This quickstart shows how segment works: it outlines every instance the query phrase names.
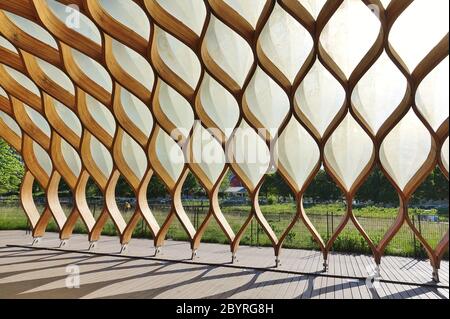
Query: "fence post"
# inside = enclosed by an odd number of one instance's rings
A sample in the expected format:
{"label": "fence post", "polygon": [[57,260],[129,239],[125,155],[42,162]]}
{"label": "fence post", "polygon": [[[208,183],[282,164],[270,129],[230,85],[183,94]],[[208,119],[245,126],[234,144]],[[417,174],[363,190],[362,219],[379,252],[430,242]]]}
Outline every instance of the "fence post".
{"label": "fence post", "polygon": [[329,230],[329,213],[327,210],[326,215],[326,219],[327,235],[327,241],[330,237]]}
{"label": "fence post", "polygon": [[259,242],[259,224],[260,223],[256,222],[256,233],[257,247],[261,246],[260,245]]}
{"label": "fence post", "polygon": [[250,245],[251,246],[253,246],[253,220],[252,218],[251,225],[251,230],[250,228],[251,232]]}
{"label": "fence post", "polygon": [[418,229],[420,234],[422,234],[421,223],[421,216],[419,211],[418,216],[419,229]]}
{"label": "fence post", "polygon": [[335,213],[331,212],[331,233],[335,232],[334,231],[334,214]]}
{"label": "fence post", "polygon": [[[416,245],[416,236],[414,232],[412,232],[413,234],[413,239],[414,251],[414,255],[416,259],[418,257]],[[413,213],[412,220],[413,225],[415,228],[415,216]]]}

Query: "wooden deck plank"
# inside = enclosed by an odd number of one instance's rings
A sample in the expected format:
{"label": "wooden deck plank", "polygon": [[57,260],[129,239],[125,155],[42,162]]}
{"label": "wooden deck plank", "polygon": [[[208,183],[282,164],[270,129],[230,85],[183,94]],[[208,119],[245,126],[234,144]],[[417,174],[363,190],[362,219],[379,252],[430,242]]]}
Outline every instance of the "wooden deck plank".
{"label": "wooden deck plank", "polygon": [[[109,256],[92,255],[86,254],[87,245],[86,236],[74,235],[66,249],[80,252],[43,250],[34,250],[27,248],[5,248],[6,244],[14,243],[23,245],[31,242],[30,236],[20,231],[0,232],[0,298],[9,290],[14,298],[34,298],[38,296],[46,298],[116,298],[231,298],[266,299],[295,298],[340,299],[379,298],[417,298],[448,299],[448,289],[429,288],[411,284],[381,283],[376,295],[366,286],[365,281],[333,277],[328,275],[368,276],[366,266],[374,262],[371,257],[367,256],[331,253],[327,276],[321,276],[322,262],[322,253],[303,250],[283,250],[281,271],[297,271],[317,274],[317,276],[278,272],[273,268],[273,248],[241,247],[237,266],[249,267],[254,264],[258,267],[266,267],[266,272],[249,269],[223,267],[229,260],[228,246],[214,244],[202,244],[201,256],[192,263],[179,263],[189,258],[188,243],[167,241],[167,246],[160,257],[172,261],[130,259],[117,255],[120,246],[116,237],[102,237],[96,252],[114,254]],[[384,279],[409,282],[421,282],[430,276],[427,272],[430,268],[427,262],[397,257],[386,257],[383,261],[383,270]],[[82,276],[82,285],[80,289],[69,289],[65,288],[66,265],[79,264]],[[134,256],[150,257],[152,253],[152,244],[150,240],[133,239],[127,253]],[[40,247],[57,248],[60,242],[56,234],[47,234]],[[448,261],[443,261],[442,270],[448,269]],[[217,265],[203,265],[204,262],[217,263]]]}

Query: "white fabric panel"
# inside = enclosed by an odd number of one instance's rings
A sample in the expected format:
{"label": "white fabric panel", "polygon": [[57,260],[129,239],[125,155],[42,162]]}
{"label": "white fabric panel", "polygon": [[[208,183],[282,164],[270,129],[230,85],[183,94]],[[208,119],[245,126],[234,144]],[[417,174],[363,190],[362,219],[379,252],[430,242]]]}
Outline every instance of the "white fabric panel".
{"label": "white fabric panel", "polygon": [[38,143],[34,142],[33,143],[33,151],[36,158],[40,167],[44,170],[46,174],[50,177],[53,167],[52,162],[48,154]]}
{"label": "white fabric panel", "polygon": [[62,71],[58,68],[51,64],[39,58],[36,58],[37,63],[44,73],[54,82],[70,93],[70,94],[75,95],[75,89],[73,84],[69,77]]}
{"label": "white fabric panel", "polygon": [[0,86],[0,96],[4,97],[8,99],[9,99],[8,95],[4,89]]}
{"label": "white fabric panel", "polygon": [[384,8],[387,8],[389,4],[390,4],[392,0],[380,0]]}
{"label": "white fabric panel", "polygon": [[202,170],[212,184],[216,183],[225,166],[225,155],[221,145],[199,122],[197,122],[194,129],[191,139],[193,162],[199,165]]}
{"label": "white fabric panel", "polygon": [[81,172],[81,167],[82,165],[81,160],[78,154],[74,148],[63,139],[62,138],[61,145],[61,151],[63,155],[65,161],[75,177],[79,176]]}
{"label": "white fabric panel", "polygon": [[239,118],[240,110],[237,102],[233,95],[228,91],[213,78],[206,73],[200,90],[200,97],[202,105],[206,113],[222,131],[228,140]]}
{"label": "white fabric panel", "polygon": [[324,48],[333,60],[336,62],[347,78],[349,78],[352,72],[375,42],[380,30],[381,25],[379,20],[363,2],[359,0],[345,0],[327,24],[320,37],[320,41]]}
{"label": "white fabric panel", "polygon": [[47,4],[54,15],[62,22],[66,24],[66,26],[86,37],[99,45],[102,45],[102,39],[99,31],[94,23],[79,11],[75,13],[78,15],[77,21],[80,24],[75,27],[70,24],[74,22],[73,21],[74,9],[69,8],[69,7],[54,0],[46,0]]}
{"label": "white fabric panel", "polygon": [[10,76],[18,83],[26,89],[33,93],[34,94],[40,97],[40,93],[39,89],[29,77],[18,71],[8,66],[1,64],[5,69]]}
{"label": "white fabric panel", "polygon": [[416,104],[420,112],[435,131],[437,131],[444,121],[449,118],[449,106],[450,102],[449,97],[449,57],[448,57],[438,65],[421,83],[416,94]]}
{"label": "white fabric panel", "polygon": [[18,125],[16,121],[7,114],[2,111],[0,111],[0,118],[17,136],[22,137],[22,132],[19,125]]}
{"label": "white fabric panel", "polygon": [[53,102],[55,106],[55,109],[57,113],[60,118],[67,126],[69,128],[79,137],[81,137],[82,133],[82,127],[81,123],[76,114],[63,104],[58,101],[54,99],[53,98]]}
{"label": "white fabric panel", "polygon": [[103,66],[96,61],[84,54],[77,50],[72,48],[72,54],[75,62],[85,75],[97,84],[110,93],[112,92],[112,81],[109,74]]}
{"label": "white fabric panel", "polygon": [[406,93],[407,87],[407,80],[400,71],[390,59],[385,52],[384,52],[376,62],[363,77],[358,83],[352,94],[352,101],[355,108],[368,124],[373,134],[376,135],[381,126],[401,103]]}
{"label": "white fabric panel", "polygon": [[327,161],[334,170],[342,182],[347,191],[351,191],[350,190],[364,169],[369,163],[374,151],[374,146],[370,138],[352,116],[349,112],[327,142],[324,150]]}
{"label": "white fabric panel", "polygon": [[411,73],[423,59],[438,43],[448,32],[449,20],[449,0],[416,0],[399,16],[390,33],[389,41],[408,67]]}
{"label": "white fabric panel", "polygon": [[0,35],[0,47],[2,47],[17,54],[19,53],[12,43],[7,40],[7,39]]}
{"label": "white fabric panel", "polygon": [[51,129],[46,119],[38,112],[29,106],[25,104],[23,104],[25,110],[31,120],[46,136],[50,137],[51,135]]}
{"label": "white fabric panel", "polygon": [[261,69],[258,67],[245,93],[245,97],[249,108],[252,113],[260,121],[264,128],[268,129],[272,137],[276,134],[278,130],[290,109],[290,105],[289,98],[281,87]]}
{"label": "white fabric panel", "polygon": [[91,115],[98,124],[112,137],[115,135],[116,126],[115,119],[113,115],[104,105],[94,98],[88,94],[86,94],[86,101],[88,110]]}
{"label": "white fabric panel", "polygon": [[164,113],[173,124],[178,128],[182,129],[185,136],[187,136],[193,125],[194,121],[194,114],[192,108],[187,100],[171,87],[162,81],[161,84],[159,94],[159,100],[161,108]]}
{"label": "white fabric panel", "polygon": [[187,26],[198,35],[200,35],[206,18],[206,8],[202,0],[179,1],[167,0],[157,0],[158,4],[178,20]]}
{"label": "white fabric panel", "polygon": [[103,175],[107,178],[111,175],[113,167],[113,161],[111,156],[108,150],[95,136],[91,136],[90,147],[91,155],[96,165]]}
{"label": "white fabric panel", "polygon": [[247,122],[242,121],[233,138],[232,144],[230,149],[233,161],[242,169],[244,173],[251,183],[254,188],[267,172],[270,162],[270,153],[265,143],[259,135],[249,126]]}
{"label": "white fabric panel", "polygon": [[3,11],[10,20],[20,29],[36,39],[58,50],[58,46],[55,40],[50,33],[43,28],[37,24],[33,22],[18,15],[11,13],[7,11]]}
{"label": "white fabric panel", "polygon": [[255,29],[258,21],[263,9],[266,2],[265,0],[254,0],[250,1],[242,0],[224,0],[225,3],[236,11],[240,15],[247,20],[254,29]]}
{"label": "white fabric panel", "polygon": [[297,105],[302,112],[316,129],[322,137],[329,125],[343,105],[345,100],[345,91],[339,83],[318,60],[317,60],[299,87],[295,95]]}
{"label": "white fabric panel", "polygon": [[120,23],[129,28],[136,33],[145,39],[149,40],[150,34],[150,23],[147,16],[137,4],[130,0],[123,0],[119,1],[115,0],[97,0],[100,4],[105,10],[111,16]]}
{"label": "white fabric panel", "polygon": [[124,45],[117,41],[113,39],[112,42],[112,48],[113,54],[118,63],[122,69],[148,89],[150,91],[152,90],[154,81],[154,74],[149,62],[136,52]]}
{"label": "white fabric panel", "polygon": [[313,47],[313,41],[310,33],[279,5],[276,4],[272,13],[259,38],[260,44],[265,54],[286,77],[292,84],[296,76],[305,62]]}
{"label": "white fabric panel", "polygon": [[323,7],[327,0],[297,0],[302,6],[306,8],[313,17],[315,19],[317,19],[318,16]]}
{"label": "white fabric panel", "polygon": [[155,29],[158,51],[162,59],[167,66],[180,77],[193,89],[195,89],[200,78],[201,68],[200,62],[194,52],[182,42],[178,40],[174,37],[161,29],[156,27]]}
{"label": "white fabric panel", "polygon": [[408,183],[424,163],[428,157],[431,149],[431,137],[427,129],[417,117],[412,109],[407,114],[388,135],[382,143],[380,151],[380,159],[383,166],[399,187],[403,190]]}
{"label": "white fabric panel", "polygon": [[442,161],[447,172],[449,172],[449,139],[448,136],[444,143],[442,149],[441,155],[442,159]]}
{"label": "white fabric panel", "polygon": [[153,126],[153,118],[151,113],[149,109],[142,101],[125,89],[121,87],[121,103],[130,121],[140,129],[142,133],[149,137]]}
{"label": "white fabric panel", "polygon": [[228,74],[238,85],[242,86],[253,63],[253,53],[247,42],[231,29],[212,15],[206,36],[206,44],[208,52],[212,58],[224,72]]}
{"label": "white fabric panel", "polygon": [[275,149],[278,155],[278,161],[285,169],[289,173],[289,177],[293,180],[298,191],[302,188],[315,167],[318,163],[320,159],[320,151],[318,145],[308,132],[304,129],[296,119],[292,117],[285,129],[282,133],[277,141]]}
{"label": "white fabric panel", "polygon": [[128,166],[139,180],[142,180],[147,169],[147,158],[142,148],[126,133],[124,133],[121,146],[123,155],[126,162]]}
{"label": "white fabric panel", "polygon": [[180,147],[174,141],[169,135],[162,130],[160,130],[156,142],[156,155],[159,161],[169,175],[173,182],[178,180],[182,172],[185,162],[183,153]]}

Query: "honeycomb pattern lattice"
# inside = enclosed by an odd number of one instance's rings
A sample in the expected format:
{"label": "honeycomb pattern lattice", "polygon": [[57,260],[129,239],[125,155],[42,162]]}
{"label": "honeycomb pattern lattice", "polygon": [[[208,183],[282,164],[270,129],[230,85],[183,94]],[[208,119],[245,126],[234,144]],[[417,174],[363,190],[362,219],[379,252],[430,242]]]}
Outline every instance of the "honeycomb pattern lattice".
{"label": "honeycomb pattern lattice", "polygon": [[[22,154],[26,171],[21,190],[21,201],[36,238],[43,236],[50,219],[55,218],[62,240],[69,239],[77,220],[81,219],[88,229],[90,241],[95,243],[109,217],[115,223],[122,244],[127,244],[139,220],[144,219],[153,234],[156,247],[161,247],[172,222],[177,217],[189,236],[193,252],[197,249],[210,220],[216,219],[229,241],[234,258],[243,234],[255,218],[272,242],[277,260],[287,234],[299,222],[303,223],[321,248],[325,262],[334,242],[348,223],[353,223],[369,245],[378,265],[388,244],[405,223],[411,228],[425,249],[436,271],[448,244],[448,232],[435,249],[424,239],[408,217],[408,201],[416,189],[438,164],[448,179],[448,111],[449,99],[448,0],[442,0],[158,0],[2,0],[0,4],[0,136]],[[371,239],[352,212],[354,194],[377,165],[398,191],[400,203],[398,218],[377,245]],[[303,193],[323,166],[346,195],[347,213],[329,240],[325,242],[303,211]],[[280,237],[275,234],[258,206],[258,194],[267,171],[277,169],[295,194],[297,205],[296,217]],[[239,231],[235,234],[221,211],[218,199],[219,186],[229,169],[234,171],[248,191],[252,202],[251,212]],[[189,171],[197,177],[209,195],[210,207],[205,220],[197,230],[182,207],[181,189]],[[158,224],[147,203],[146,190],[153,173],[163,180],[171,194],[172,208],[165,223]],[[120,175],[126,179],[134,191],[137,202],[135,213],[127,224],[115,202],[115,187]],[[93,179],[103,193],[104,205],[101,215],[95,219],[88,207],[85,192],[88,178]],[[75,204],[72,212],[66,217],[58,199],[58,186],[63,178],[74,194]],[[47,203],[44,211],[39,213],[33,201],[32,188],[35,179],[46,192]],[[214,160],[206,160],[207,154],[214,154]]]}

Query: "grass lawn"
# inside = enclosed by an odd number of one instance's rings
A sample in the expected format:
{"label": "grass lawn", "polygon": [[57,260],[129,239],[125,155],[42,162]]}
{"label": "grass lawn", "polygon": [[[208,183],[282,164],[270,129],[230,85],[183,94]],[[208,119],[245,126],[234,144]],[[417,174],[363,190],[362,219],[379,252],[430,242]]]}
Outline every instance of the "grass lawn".
{"label": "grass lawn", "polygon": [[[392,224],[398,212],[396,208],[363,207],[354,209],[354,213],[363,227],[374,242],[378,243]],[[306,208],[307,214],[324,240],[328,239],[337,227],[345,211],[345,206],[337,204],[330,205],[318,205]],[[405,224],[387,248],[386,254],[406,256],[426,256],[418,240],[414,238],[412,231]],[[261,205],[262,211],[278,238],[293,220],[295,205],[291,204]],[[354,226],[350,221],[333,246],[333,250],[358,253],[371,254],[370,250],[367,244]],[[313,249],[320,249],[301,221],[297,221],[296,225],[288,235],[284,244],[284,248]],[[25,215],[19,207],[0,207],[0,230],[8,230],[17,229],[24,230],[28,228]],[[439,215],[441,222],[420,221],[420,227],[423,235],[434,248],[448,229],[448,215]],[[233,207],[223,207],[223,212],[235,234],[239,231],[250,210],[250,206],[235,206]],[[246,231],[241,241],[242,245],[272,246],[270,240],[254,220]],[[228,240],[215,220],[211,220],[205,233],[202,242],[207,242],[228,244]],[[187,241],[188,236],[179,222],[175,220],[168,231],[167,239]],[[140,222],[133,233],[135,238],[152,238],[146,224]],[[187,212],[195,227],[201,224],[205,216],[207,210],[206,208],[195,216],[193,212]],[[153,213],[161,225],[167,216],[169,209],[154,208]],[[103,230],[103,235],[118,235],[112,222],[108,221]],[[435,210],[430,211],[411,209],[410,215],[434,215],[438,214]],[[75,227],[75,233],[85,233],[88,231],[80,220]],[[53,220],[46,229],[51,232],[59,230]],[[123,213],[124,219],[128,221],[133,211]],[[95,218],[100,214],[100,208],[96,206]],[[66,208],[66,213],[70,213],[70,208]],[[416,216],[416,227],[419,227]]]}

